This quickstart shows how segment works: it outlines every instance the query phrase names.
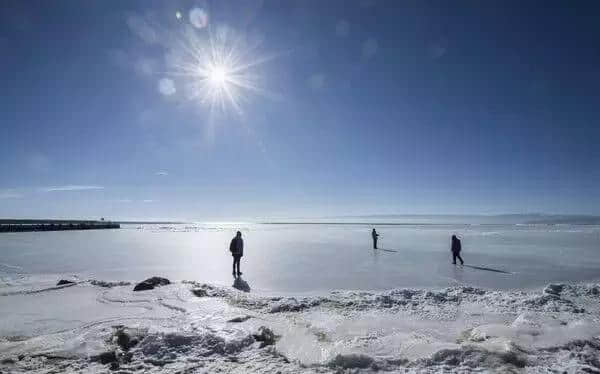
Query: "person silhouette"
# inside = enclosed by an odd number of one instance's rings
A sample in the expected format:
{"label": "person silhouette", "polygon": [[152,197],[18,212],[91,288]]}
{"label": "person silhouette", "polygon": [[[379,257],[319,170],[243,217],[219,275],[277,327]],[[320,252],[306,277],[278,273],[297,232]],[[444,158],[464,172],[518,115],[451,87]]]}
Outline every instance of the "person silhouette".
{"label": "person silhouette", "polygon": [[379,235],[373,227],[373,229],[371,235],[372,235],[373,243],[373,249],[377,249],[377,243]]}
{"label": "person silhouette", "polygon": [[453,264],[456,264],[456,261],[457,257],[460,261],[462,266],[463,264],[464,266],[464,261],[460,255],[461,249],[462,251],[461,241],[454,235],[452,235],[452,239],[451,250],[453,257]]}
{"label": "person silhouette", "polygon": [[[242,273],[240,270],[240,260],[243,255],[243,241],[241,232],[238,230],[236,235],[231,241],[229,249],[233,257],[233,274],[234,278],[237,274],[238,277],[242,275]],[[236,270],[237,267],[237,272]]]}

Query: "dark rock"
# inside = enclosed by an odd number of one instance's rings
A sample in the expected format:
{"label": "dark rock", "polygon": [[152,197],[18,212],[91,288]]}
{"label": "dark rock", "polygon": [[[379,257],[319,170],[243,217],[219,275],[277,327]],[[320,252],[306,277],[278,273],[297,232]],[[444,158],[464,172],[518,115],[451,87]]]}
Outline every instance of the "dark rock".
{"label": "dark rock", "polygon": [[145,363],[160,367],[164,366],[164,365],[173,363],[175,361],[171,360],[163,360],[155,359],[149,358],[151,359],[145,359],[144,362]]}
{"label": "dark rock", "polygon": [[465,286],[461,288],[462,293],[468,294],[483,295],[487,292],[484,290],[468,286]]}
{"label": "dark rock", "polygon": [[262,326],[259,329],[257,334],[252,335],[255,340],[261,343],[260,347],[262,348],[269,345],[274,345],[276,341],[278,338],[273,332],[273,331],[266,327]]}
{"label": "dark rock", "polygon": [[552,295],[559,296],[563,290],[564,286],[563,284],[549,284],[543,291],[544,293]]}
{"label": "dark rock", "polygon": [[345,355],[339,354],[329,362],[327,366],[334,367],[339,367],[345,369],[358,368],[362,368],[362,369],[371,367],[374,363],[374,359],[369,356],[362,354],[347,354]]}
{"label": "dark rock", "polygon": [[136,338],[132,339],[123,329],[119,329],[115,332],[114,337],[115,339],[117,344],[123,351],[127,351],[137,345],[138,341]]}
{"label": "dark rock", "polygon": [[109,368],[111,371],[115,371],[119,369],[120,367],[118,362],[111,362]]}
{"label": "dark rock", "polygon": [[145,280],[135,285],[133,291],[138,291],[149,290],[153,289],[158,286],[161,286],[170,284],[170,281],[168,279],[159,277],[153,277]]}
{"label": "dark rock", "polygon": [[102,364],[108,364],[113,362],[117,363],[117,357],[115,351],[107,351],[95,356],[93,356],[89,359],[94,362],[99,362]]}
{"label": "dark rock", "polygon": [[207,297],[208,295],[207,291],[203,289],[199,288],[195,289],[192,289],[191,291],[195,296],[200,297]]}
{"label": "dark rock", "polygon": [[176,334],[167,334],[163,336],[163,340],[168,347],[184,347],[188,348],[192,346],[194,342],[194,337],[192,336]]}
{"label": "dark rock", "polygon": [[3,359],[0,363],[5,365],[14,364],[15,364],[15,360],[14,360],[10,358],[5,358],[7,359]]}
{"label": "dark rock", "polygon": [[59,286],[71,284],[76,284],[74,283],[76,282],[72,281],[62,279],[58,281],[57,286]]}
{"label": "dark rock", "polygon": [[18,356],[18,360],[21,361],[25,358],[25,355],[22,354]]}

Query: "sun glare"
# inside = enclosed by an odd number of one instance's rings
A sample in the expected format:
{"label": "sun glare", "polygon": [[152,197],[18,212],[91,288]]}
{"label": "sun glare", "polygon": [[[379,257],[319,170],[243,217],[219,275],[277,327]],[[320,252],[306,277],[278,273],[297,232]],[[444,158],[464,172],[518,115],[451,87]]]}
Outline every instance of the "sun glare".
{"label": "sun glare", "polygon": [[226,68],[222,66],[215,66],[210,69],[208,79],[210,80],[211,84],[217,87],[221,87],[228,83],[228,73]]}
{"label": "sun glare", "polygon": [[182,83],[189,99],[196,100],[210,108],[211,114],[217,108],[224,112],[232,109],[239,114],[243,114],[242,104],[250,98],[251,94],[257,94],[265,96],[272,95],[259,85],[262,81],[259,66],[273,59],[276,55],[263,55],[257,54],[260,43],[248,43],[247,35],[237,33],[234,29],[222,26],[214,30],[208,25],[205,32],[189,29],[178,38],[174,38],[174,54],[170,60],[171,75]]}

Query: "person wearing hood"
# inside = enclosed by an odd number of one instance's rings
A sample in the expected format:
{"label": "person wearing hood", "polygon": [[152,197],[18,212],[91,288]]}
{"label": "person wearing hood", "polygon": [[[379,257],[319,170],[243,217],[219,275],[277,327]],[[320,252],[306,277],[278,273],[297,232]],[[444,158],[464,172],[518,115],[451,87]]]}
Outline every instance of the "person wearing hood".
{"label": "person wearing hood", "polygon": [[241,232],[238,230],[236,235],[231,241],[229,249],[232,255],[233,259],[233,274],[234,278],[237,274],[238,277],[242,275],[242,273],[240,270],[240,261],[243,254],[243,246],[244,246]]}
{"label": "person wearing hood", "polygon": [[456,261],[457,257],[460,261],[462,266],[463,264],[464,266],[464,262],[460,254],[462,248],[460,239],[457,238],[456,235],[452,235],[452,239],[451,250],[453,257],[453,264],[456,264]]}

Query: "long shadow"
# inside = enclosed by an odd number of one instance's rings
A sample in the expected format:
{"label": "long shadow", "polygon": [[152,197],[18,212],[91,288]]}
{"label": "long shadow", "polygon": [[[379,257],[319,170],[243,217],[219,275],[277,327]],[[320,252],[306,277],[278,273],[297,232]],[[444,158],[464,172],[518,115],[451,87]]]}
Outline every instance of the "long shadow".
{"label": "long shadow", "polygon": [[251,289],[248,283],[239,276],[237,277],[235,277],[232,287],[244,292],[249,292],[252,290]]}
{"label": "long shadow", "polygon": [[388,252],[398,252],[398,250],[386,249],[382,248],[378,248],[378,250],[380,250]]}
{"label": "long shadow", "polygon": [[484,267],[475,266],[471,265],[462,265],[462,266],[474,269],[488,271],[500,273],[505,274],[513,274],[510,272],[504,271],[502,270]]}

